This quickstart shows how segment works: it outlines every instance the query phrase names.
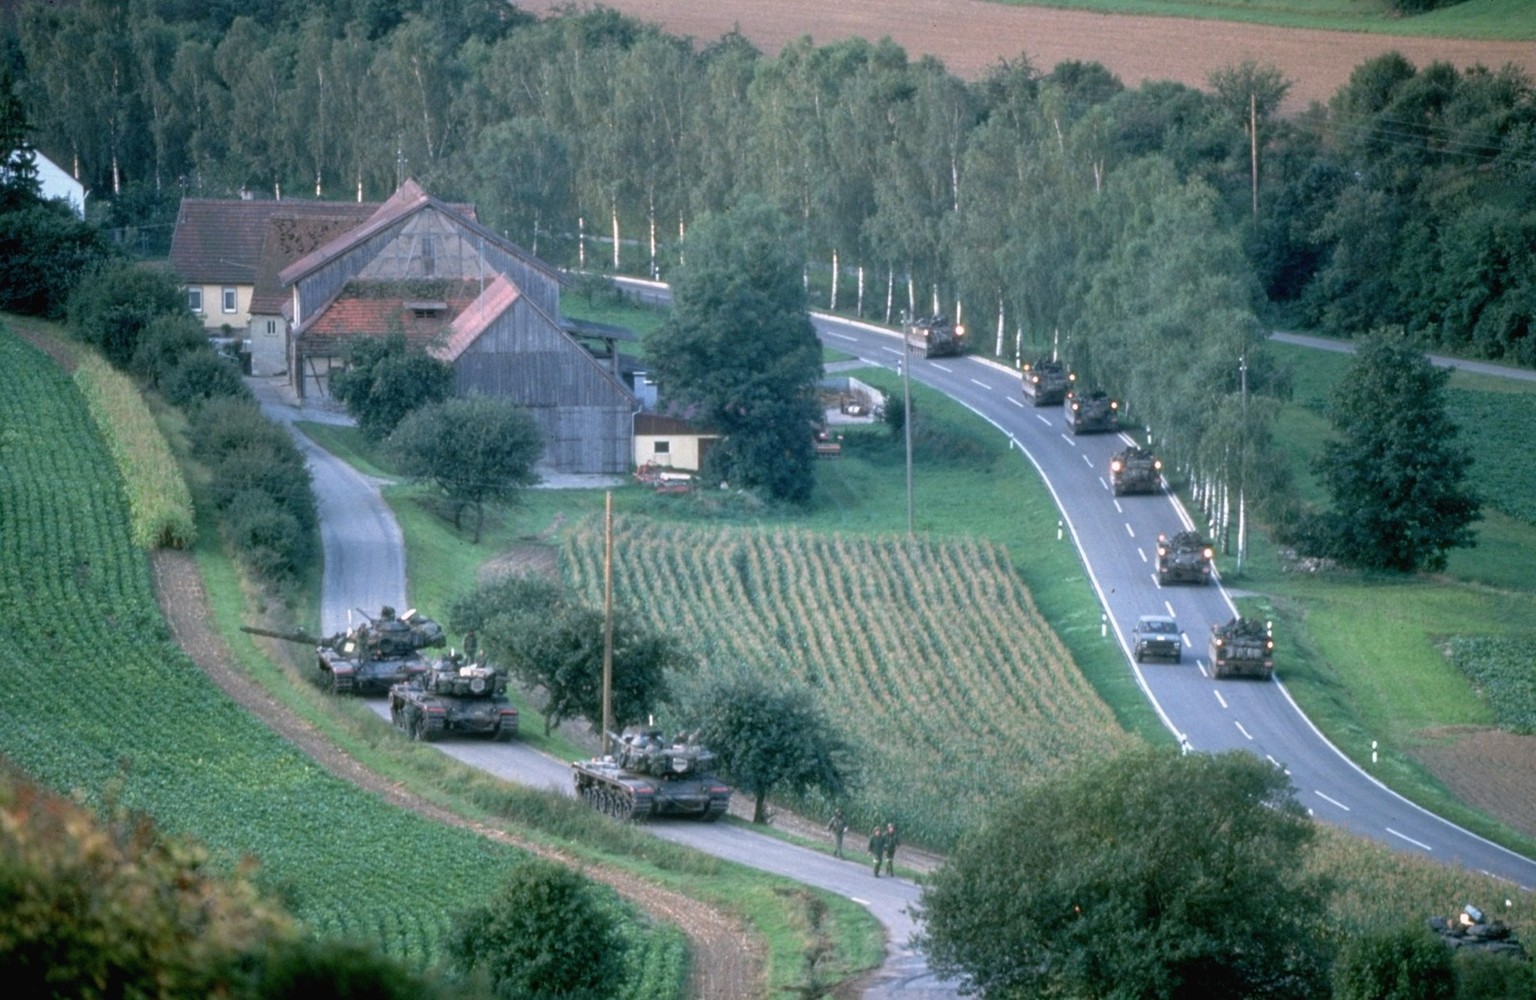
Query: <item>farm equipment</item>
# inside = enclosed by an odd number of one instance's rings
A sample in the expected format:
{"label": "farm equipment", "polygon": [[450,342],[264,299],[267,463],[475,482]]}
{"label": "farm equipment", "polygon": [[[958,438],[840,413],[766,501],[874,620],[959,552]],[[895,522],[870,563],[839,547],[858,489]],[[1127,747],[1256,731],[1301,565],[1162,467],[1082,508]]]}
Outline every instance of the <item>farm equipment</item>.
{"label": "farm equipment", "polygon": [[1213,625],[1210,632],[1209,655],[1213,677],[1220,678],[1235,676],[1269,678],[1274,671],[1272,625],[1240,616],[1232,619],[1225,625]]}
{"label": "farm equipment", "polygon": [[1509,927],[1498,919],[1488,920],[1479,908],[1468,904],[1456,918],[1429,917],[1429,926],[1443,942],[1453,949],[1467,949],[1525,959],[1527,953],[1522,945],[1513,935]]}
{"label": "farm equipment", "polygon": [[432,741],[447,733],[461,733],[484,736],[499,742],[508,742],[517,734],[518,712],[507,697],[507,678],[502,670],[477,662],[467,662],[463,654],[453,652],[434,662],[429,670],[407,681],[395,684],[389,690],[392,723],[415,740]]}
{"label": "farm equipment", "polygon": [[391,687],[426,672],[428,667],[419,650],[444,646],[446,639],[440,624],[413,609],[398,617],[391,606],[384,606],[376,618],[361,612],[363,623],[327,637],[317,639],[302,632],[282,632],[251,626],[242,626],[243,632],[314,645],[322,685],[337,694],[386,694]]}
{"label": "farm equipment", "polygon": [[1064,402],[1065,415],[1074,435],[1086,433],[1111,433],[1119,431],[1119,403],[1101,389],[1094,389],[1081,392],[1067,391]]}
{"label": "farm equipment", "polygon": [[1130,493],[1158,493],[1162,489],[1161,462],[1149,449],[1133,445],[1113,454],[1110,463],[1111,485],[1113,495],[1118,496]]}
{"label": "farm equipment", "polygon": [[921,351],[924,358],[957,356],[963,353],[965,345],[965,329],[963,325],[955,324],[941,314],[911,321],[904,324],[903,334],[910,349]]}
{"label": "farm equipment", "polygon": [[1026,363],[1022,370],[1022,395],[1036,407],[1063,404],[1076,375],[1068,371],[1064,363],[1048,358],[1042,358],[1032,363]]}
{"label": "farm equipment", "polygon": [[1165,534],[1159,534],[1157,546],[1157,579],[1160,586],[1175,582],[1207,584],[1212,580],[1213,546],[1197,531],[1180,531],[1170,538]]}
{"label": "farm equipment", "polygon": [[670,745],[663,742],[660,729],[652,726],[627,731],[621,736],[609,733],[614,748],[608,756],[571,763],[577,796],[601,812],[620,820],[646,820],[665,817],[686,817],[712,823],[727,811],[732,790],[713,775],[715,754],[681,733]]}

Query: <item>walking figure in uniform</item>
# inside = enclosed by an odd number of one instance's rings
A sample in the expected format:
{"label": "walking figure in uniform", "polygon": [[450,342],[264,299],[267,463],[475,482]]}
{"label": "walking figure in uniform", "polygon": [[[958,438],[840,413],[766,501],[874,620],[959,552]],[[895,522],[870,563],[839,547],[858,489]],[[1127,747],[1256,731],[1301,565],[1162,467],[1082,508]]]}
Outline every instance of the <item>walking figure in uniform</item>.
{"label": "walking figure in uniform", "polygon": [[828,829],[833,833],[835,844],[834,857],[843,858],[843,841],[848,825],[845,818],[843,809],[839,807],[835,811],[828,825]]}
{"label": "walking figure in uniform", "polygon": [[885,849],[885,831],[877,824],[869,840],[868,849],[873,858],[873,873],[875,877],[879,877],[882,860]]}
{"label": "walking figure in uniform", "polygon": [[[885,862],[887,875],[894,877],[894,859],[899,840],[896,828],[894,823],[888,823],[885,829],[883,837],[883,855]],[[876,869],[880,866],[877,858]]]}

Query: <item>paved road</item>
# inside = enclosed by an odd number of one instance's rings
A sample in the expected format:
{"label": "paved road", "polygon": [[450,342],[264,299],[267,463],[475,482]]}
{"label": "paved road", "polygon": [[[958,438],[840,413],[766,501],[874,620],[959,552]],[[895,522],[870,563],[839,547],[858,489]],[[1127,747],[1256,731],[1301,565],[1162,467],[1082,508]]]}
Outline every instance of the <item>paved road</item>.
{"label": "paved road", "polygon": [[[1131,439],[1122,435],[1072,436],[1059,407],[1035,408],[1023,398],[1016,371],[975,357],[911,361],[911,377],[956,399],[995,426],[1038,471],[1055,498],[1066,533],[1079,548],[1093,589],[1106,612],[1108,631],[1126,655],[1127,666],[1166,725],[1195,751],[1246,749],[1287,770],[1301,801],[1315,816],[1402,850],[1492,874],[1528,890],[1536,886],[1536,862],[1500,847],[1406,801],[1349,760],[1318,731],[1295,704],[1281,681],[1211,680],[1205,657],[1209,628],[1236,613],[1225,587],[1159,586],[1155,574],[1156,535],[1192,526],[1190,518],[1173,495],[1113,497],[1107,479],[1108,460]],[[872,363],[897,370],[903,356],[901,339],[880,328],[822,316],[815,322],[824,341]],[[1128,634],[1138,615],[1167,613],[1180,621],[1186,648],[1182,665],[1139,665],[1129,655]]]}
{"label": "paved road", "polygon": [[[1536,382],[1536,370],[1521,368],[1489,362],[1463,359],[1442,355],[1429,354],[1428,358],[1433,365],[1478,374],[1515,379],[1521,381]],[[1280,342],[1340,353],[1354,353],[1355,345],[1349,341],[1283,331],[1272,331],[1270,339]]]}

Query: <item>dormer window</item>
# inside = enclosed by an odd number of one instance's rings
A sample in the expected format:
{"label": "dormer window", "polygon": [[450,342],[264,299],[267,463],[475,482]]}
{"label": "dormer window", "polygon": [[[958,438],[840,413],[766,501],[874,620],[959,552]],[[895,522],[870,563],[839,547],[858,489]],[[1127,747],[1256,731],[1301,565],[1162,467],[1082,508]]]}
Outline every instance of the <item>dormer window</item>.
{"label": "dormer window", "polygon": [[429,319],[441,317],[447,311],[447,303],[443,301],[419,301],[408,301],[404,303],[405,308],[410,310],[417,319]]}

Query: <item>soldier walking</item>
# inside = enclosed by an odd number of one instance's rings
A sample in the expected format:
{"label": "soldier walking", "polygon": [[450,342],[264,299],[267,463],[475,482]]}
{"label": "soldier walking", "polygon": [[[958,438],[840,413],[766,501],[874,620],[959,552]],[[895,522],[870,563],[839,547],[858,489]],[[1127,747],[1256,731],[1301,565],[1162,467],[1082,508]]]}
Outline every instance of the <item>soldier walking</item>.
{"label": "soldier walking", "polygon": [[878,878],[880,874],[880,870],[886,842],[884,829],[876,825],[869,841],[868,849],[873,858],[873,875]]}
{"label": "soldier walking", "polygon": [[[883,836],[883,854],[885,862],[887,875],[894,877],[894,859],[899,840],[896,828],[894,823],[888,823]],[[879,861],[877,857],[876,866],[878,875]]]}
{"label": "soldier walking", "polygon": [[835,843],[834,857],[843,859],[843,841],[848,825],[845,819],[843,808],[839,807],[835,811],[828,825],[828,829],[833,835]]}

